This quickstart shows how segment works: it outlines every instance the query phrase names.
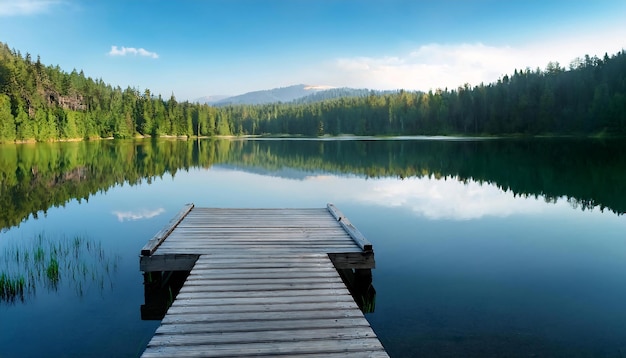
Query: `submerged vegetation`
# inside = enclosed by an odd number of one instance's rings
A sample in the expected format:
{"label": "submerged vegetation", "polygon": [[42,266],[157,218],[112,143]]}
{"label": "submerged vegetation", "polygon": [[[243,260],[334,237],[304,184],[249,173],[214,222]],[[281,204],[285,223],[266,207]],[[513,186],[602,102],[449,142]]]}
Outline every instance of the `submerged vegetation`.
{"label": "submerged vegetation", "polygon": [[7,301],[12,302],[16,300],[24,301],[24,293],[26,286],[26,282],[24,276],[16,277],[8,277],[6,273],[2,272],[4,273],[0,273],[0,301]]}
{"label": "submerged vegetation", "polygon": [[116,272],[119,256],[110,257],[99,242],[95,242],[81,236],[70,238],[64,237],[57,239],[40,234],[35,237],[7,244],[1,253],[0,272],[0,303],[5,302],[11,303],[22,302],[35,295],[38,290],[57,291],[61,285],[66,285],[74,289],[77,295],[81,296],[88,290],[92,288],[102,290],[108,285],[112,285],[112,274]]}
{"label": "submerged vegetation", "polygon": [[549,63],[545,69],[521,69],[504,76],[495,83],[473,86],[466,84],[455,89],[439,89],[427,92],[398,91],[394,93],[371,92],[367,95],[324,100],[312,103],[277,103],[262,105],[239,105],[220,107],[177,101],[173,94],[167,100],[147,89],[142,92],[134,88],[113,87],[100,80],[86,77],[82,71],[63,72],[58,66],[45,66],[38,58],[34,61],[28,53],[23,55],[0,42],[0,142],[23,141],[38,141],[149,136],[275,135],[279,134],[313,136],[346,134],[365,135],[413,135],[566,134],[587,135],[591,134],[626,135],[626,51],[602,58],[587,56],[573,60],[567,69],[556,63]]}

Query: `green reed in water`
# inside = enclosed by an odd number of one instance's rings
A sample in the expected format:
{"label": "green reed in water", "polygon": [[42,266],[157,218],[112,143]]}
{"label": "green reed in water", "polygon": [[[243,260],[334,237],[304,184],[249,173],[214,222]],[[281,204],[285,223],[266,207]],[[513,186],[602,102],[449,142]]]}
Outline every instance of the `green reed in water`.
{"label": "green reed in water", "polygon": [[50,291],[56,291],[63,287],[73,288],[78,295],[83,295],[88,288],[93,287],[103,290],[107,284],[112,285],[111,274],[117,271],[119,256],[115,255],[111,257],[103,248],[100,242],[93,241],[82,236],[54,238],[41,234],[32,238],[18,241],[6,246],[1,256],[0,269],[0,302],[16,303],[16,301],[23,302],[28,298],[34,296],[38,289],[44,288]]}
{"label": "green reed in water", "polygon": [[22,300],[24,299],[25,283],[25,278],[21,276],[19,277],[9,277],[4,273],[0,273],[0,301],[14,301],[17,299]]}

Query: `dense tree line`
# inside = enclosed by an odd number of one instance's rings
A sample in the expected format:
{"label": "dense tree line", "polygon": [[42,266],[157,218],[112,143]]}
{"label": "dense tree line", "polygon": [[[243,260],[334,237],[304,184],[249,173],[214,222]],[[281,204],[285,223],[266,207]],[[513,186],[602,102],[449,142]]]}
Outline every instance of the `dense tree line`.
{"label": "dense tree line", "polygon": [[29,53],[24,56],[18,52],[10,50],[6,44],[0,43],[0,141],[29,140],[43,141],[63,139],[118,138],[128,138],[139,135],[148,136],[173,135],[177,136],[230,134],[229,128],[221,123],[217,110],[210,106],[193,104],[186,102],[178,103],[173,94],[167,101],[159,95],[155,96],[147,89],[141,93],[137,89],[129,87],[123,90],[106,84],[100,79],[95,80],[75,70],[70,73],[64,72],[57,66],[44,66],[38,57],[34,62]]}
{"label": "dense tree line", "polygon": [[442,135],[451,134],[474,135],[497,134],[586,134],[604,132],[619,135],[626,135],[626,52],[622,51],[612,56],[577,58],[566,69],[555,63],[549,63],[545,70],[515,70],[511,76],[506,75],[495,83],[471,87],[467,85],[451,90],[437,90],[426,93],[405,91],[386,93],[373,92],[311,103],[278,103],[263,105],[242,105],[219,107],[177,101],[173,94],[167,100],[147,89],[142,92],[130,87],[123,90],[85,76],[82,71],[63,72],[58,66],[44,66],[38,57],[34,62],[30,54],[23,55],[0,42],[0,142],[33,140],[44,141],[63,139],[122,138],[171,135],[178,136],[253,135],[281,134],[313,136],[346,134],[367,135]]}
{"label": "dense tree line", "polygon": [[508,134],[593,134],[603,132],[615,135],[626,135],[626,52],[622,51],[611,57],[605,55],[603,59],[587,56],[575,59],[566,70],[557,63],[549,63],[545,70],[535,69],[515,70],[511,76],[506,75],[495,83],[471,87],[467,84],[454,90],[437,90],[426,93],[402,91],[382,95],[373,93],[368,96],[348,97],[307,104],[272,104],[261,106],[239,106],[230,108],[228,114],[229,122],[236,133],[247,134],[281,133],[313,136],[326,134],[389,135],[447,135],[452,134],[471,135]]}

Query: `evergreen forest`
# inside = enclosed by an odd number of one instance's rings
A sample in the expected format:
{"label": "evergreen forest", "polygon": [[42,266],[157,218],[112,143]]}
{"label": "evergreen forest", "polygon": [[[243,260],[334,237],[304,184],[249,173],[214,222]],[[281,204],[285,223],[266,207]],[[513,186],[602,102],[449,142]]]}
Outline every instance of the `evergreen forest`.
{"label": "evergreen forest", "polygon": [[70,140],[167,136],[264,135],[316,136],[349,134],[358,135],[461,135],[465,136],[496,135],[626,135],[626,51],[601,57],[586,56],[572,60],[567,68],[556,62],[549,62],[545,69],[517,69],[493,83],[422,92],[400,90],[390,93],[370,92],[366,95],[322,100],[310,103],[297,102],[216,107],[186,101],[178,102],[173,94],[167,99],[146,89],[113,87],[102,80],[86,77],[83,71],[73,70],[69,73],[56,66],[42,64],[39,57],[34,60],[29,53],[24,55],[0,42],[0,142]]}

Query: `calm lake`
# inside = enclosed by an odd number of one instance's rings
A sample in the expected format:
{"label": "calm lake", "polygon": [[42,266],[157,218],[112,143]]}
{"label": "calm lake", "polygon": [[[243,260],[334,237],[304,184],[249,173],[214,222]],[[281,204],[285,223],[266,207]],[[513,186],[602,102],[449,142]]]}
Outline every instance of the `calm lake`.
{"label": "calm lake", "polygon": [[372,243],[377,258],[372,280],[376,291],[375,311],[365,315],[391,357],[626,357],[626,193],[626,155],[623,141],[558,139],[339,138],[327,139],[138,140],[0,145],[0,279],[23,278],[23,291],[0,291],[0,357],[132,357],[140,355],[160,321],[140,319],[145,290],[138,257],[141,247],[185,205],[191,202],[200,207],[321,208],[333,202]]}

